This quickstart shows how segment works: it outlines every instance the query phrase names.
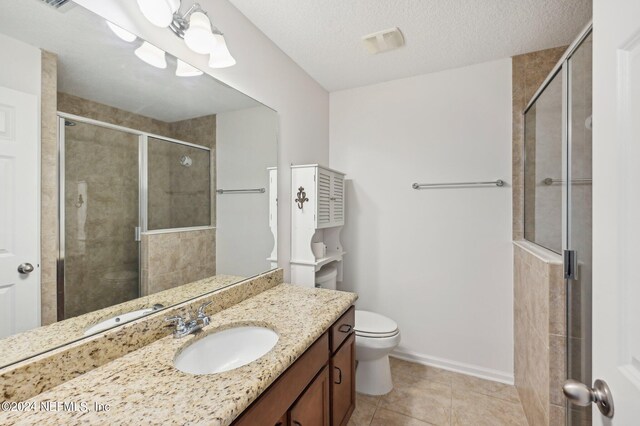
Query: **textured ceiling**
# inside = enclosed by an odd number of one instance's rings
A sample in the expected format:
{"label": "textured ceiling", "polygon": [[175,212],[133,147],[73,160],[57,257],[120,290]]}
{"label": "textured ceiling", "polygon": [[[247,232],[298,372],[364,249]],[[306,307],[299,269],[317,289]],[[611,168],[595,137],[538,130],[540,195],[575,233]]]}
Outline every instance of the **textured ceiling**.
{"label": "textured ceiling", "polygon": [[[592,0],[229,0],[310,75],[329,91],[344,89],[503,58],[542,49],[568,44],[591,19]],[[403,32],[407,45],[398,50],[371,56],[360,42],[363,35],[396,26]]]}
{"label": "textured ceiling", "polygon": [[31,45],[56,53],[58,57],[58,87],[60,91],[163,121],[171,122],[225,111],[241,109],[260,105],[258,102],[206,75],[180,78],[175,76],[175,59],[167,55],[168,68],[164,69],[153,68],[140,60],[134,55],[134,51],[141,43],[140,39],[130,44],[120,40],[108,28],[104,19],[77,5],[61,12],[34,0],[1,0],[0,5],[0,32]]}

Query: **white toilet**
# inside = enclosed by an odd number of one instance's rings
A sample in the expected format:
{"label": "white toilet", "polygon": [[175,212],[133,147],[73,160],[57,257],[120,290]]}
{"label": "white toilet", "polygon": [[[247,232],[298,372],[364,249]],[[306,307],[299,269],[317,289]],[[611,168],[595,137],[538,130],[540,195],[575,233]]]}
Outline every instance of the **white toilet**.
{"label": "white toilet", "polygon": [[[389,360],[389,355],[398,345],[400,341],[400,332],[396,322],[382,315],[372,312],[360,310],[355,310],[356,354],[357,363],[356,376],[356,388],[357,392],[369,395],[383,395],[388,393],[393,389]],[[316,275],[316,286],[329,289],[336,289],[336,281],[337,271],[334,265],[326,265]]]}
{"label": "white toilet", "polygon": [[393,388],[389,360],[389,355],[398,345],[400,341],[400,332],[396,322],[382,315],[372,312],[360,310],[355,310],[356,358],[358,362],[356,373],[356,388],[357,392],[370,395],[383,395],[390,392]]}

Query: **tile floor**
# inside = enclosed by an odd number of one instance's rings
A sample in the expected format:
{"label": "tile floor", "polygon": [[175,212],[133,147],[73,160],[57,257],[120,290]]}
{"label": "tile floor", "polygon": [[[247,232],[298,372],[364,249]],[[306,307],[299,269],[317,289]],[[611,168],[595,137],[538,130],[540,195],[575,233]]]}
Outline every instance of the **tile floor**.
{"label": "tile floor", "polygon": [[391,365],[394,388],[389,394],[379,397],[375,397],[358,394],[357,405],[348,426],[420,426],[424,425],[515,426],[527,426],[526,418],[515,387],[474,377],[391,358]]}

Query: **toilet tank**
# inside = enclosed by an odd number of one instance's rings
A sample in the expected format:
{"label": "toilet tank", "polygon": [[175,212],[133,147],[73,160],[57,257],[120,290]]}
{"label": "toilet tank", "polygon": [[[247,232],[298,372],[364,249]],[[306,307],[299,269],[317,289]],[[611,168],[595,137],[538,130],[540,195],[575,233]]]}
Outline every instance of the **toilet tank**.
{"label": "toilet tank", "polygon": [[337,289],[336,278],[337,280],[337,268],[330,264],[323,267],[316,273],[315,280],[315,286],[318,287],[335,290]]}

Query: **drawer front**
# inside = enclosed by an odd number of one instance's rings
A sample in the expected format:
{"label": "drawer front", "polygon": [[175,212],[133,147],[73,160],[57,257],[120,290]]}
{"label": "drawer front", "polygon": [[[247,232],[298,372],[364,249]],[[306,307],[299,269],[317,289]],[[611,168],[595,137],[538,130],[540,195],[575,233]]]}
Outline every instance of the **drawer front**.
{"label": "drawer front", "polygon": [[331,352],[334,353],[347,338],[353,333],[355,324],[355,307],[352,306],[333,325],[330,330]]}
{"label": "drawer front", "polygon": [[246,426],[265,425],[275,425],[282,420],[283,416],[317,374],[329,362],[329,339],[326,332],[256,400],[233,424]]}

